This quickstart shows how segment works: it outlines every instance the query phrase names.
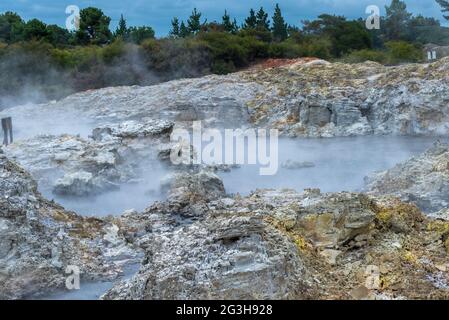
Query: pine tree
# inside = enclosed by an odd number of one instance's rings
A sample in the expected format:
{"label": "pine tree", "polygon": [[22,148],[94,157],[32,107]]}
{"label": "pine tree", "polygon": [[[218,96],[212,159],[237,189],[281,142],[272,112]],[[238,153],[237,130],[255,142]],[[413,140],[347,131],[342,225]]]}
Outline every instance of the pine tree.
{"label": "pine tree", "polygon": [[[438,4],[442,7],[442,12],[446,13],[449,12],[449,1],[447,0],[436,0]],[[445,19],[449,20],[449,15],[443,15]]]}
{"label": "pine tree", "polygon": [[257,26],[257,18],[254,10],[252,8],[250,11],[250,15],[245,20],[245,22],[243,26],[244,29],[255,29]]}
{"label": "pine tree", "polygon": [[404,1],[398,0],[392,0],[390,6],[386,6],[386,13],[385,26],[384,30],[386,31],[387,40],[406,40],[409,32],[409,25],[412,14],[407,11],[407,7]]}
{"label": "pine tree", "polygon": [[127,26],[126,21],[123,16],[123,13],[120,18],[116,32],[115,31],[116,36],[120,36],[124,37],[127,35],[128,31],[128,30]]}
{"label": "pine tree", "polygon": [[172,26],[170,33],[171,36],[178,37],[180,34],[179,19],[176,17],[174,17],[171,22]]}
{"label": "pine tree", "polygon": [[288,37],[288,27],[282,15],[281,10],[279,6],[279,4],[276,4],[275,10],[273,18],[273,35],[275,40],[278,41],[283,41],[287,39]]}
{"label": "pine tree", "polygon": [[237,22],[235,18],[233,22],[231,22],[231,19],[229,14],[228,14],[226,10],[225,11],[224,15],[222,18],[222,24],[225,31],[231,33],[236,33],[238,30]]}
{"label": "pine tree", "polygon": [[270,22],[268,19],[268,14],[264,11],[263,7],[261,7],[256,16],[257,21],[256,24],[257,28],[263,30],[267,30],[267,32],[270,28]]}
{"label": "pine tree", "polygon": [[192,12],[192,13],[187,22],[187,25],[189,32],[195,34],[200,31],[201,27],[201,23],[200,20],[202,15],[200,12],[199,13],[195,7],[194,9]]}
{"label": "pine tree", "polygon": [[185,24],[183,20],[180,25],[179,34],[180,37],[185,38],[189,36],[190,35],[190,31],[189,30]]}

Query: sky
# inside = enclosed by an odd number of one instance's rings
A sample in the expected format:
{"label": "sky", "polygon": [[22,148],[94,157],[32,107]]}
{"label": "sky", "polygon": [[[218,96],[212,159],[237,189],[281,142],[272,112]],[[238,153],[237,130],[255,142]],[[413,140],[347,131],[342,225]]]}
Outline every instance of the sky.
{"label": "sky", "polygon": [[[197,8],[208,21],[220,21],[225,9],[241,24],[251,8],[258,8],[262,6],[272,15],[275,4],[279,3],[286,21],[292,25],[300,25],[302,20],[316,18],[319,14],[324,13],[343,15],[350,18],[368,17],[365,11],[367,6],[372,5],[379,6],[383,15],[385,5],[389,4],[392,0],[279,0],[275,1],[263,0],[228,0],[224,1],[212,0],[134,0],[130,1],[118,0],[0,0],[0,12],[11,11],[17,12],[26,20],[37,18],[49,24],[56,24],[64,27],[68,16],[65,12],[66,6],[75,5],[82,9],[91,6],[101,8],[111,19],[111,29],[115,29],[121,14],[123,14],[129,26],[149,25],[155,29],[157,36],[165,36],[169,33],[171,20],[175,15],[180,19],[187,19],[193,8]],[[435,0],[405,0],[410,12],[439,19],[445,25],[449,25],[444,19],[439,6]]]}

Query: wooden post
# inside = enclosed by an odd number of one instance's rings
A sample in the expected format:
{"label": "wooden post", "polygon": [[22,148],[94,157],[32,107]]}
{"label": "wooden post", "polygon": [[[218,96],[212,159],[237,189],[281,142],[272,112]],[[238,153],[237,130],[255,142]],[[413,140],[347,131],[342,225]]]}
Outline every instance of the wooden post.
{"label": "wooden post", "polygon": [[12,121],[12,120],[11,116],[6,118],[2,118],[1,121],[3,132],[4,137],[3,144],[6,146],[11,143],[13,143]]}

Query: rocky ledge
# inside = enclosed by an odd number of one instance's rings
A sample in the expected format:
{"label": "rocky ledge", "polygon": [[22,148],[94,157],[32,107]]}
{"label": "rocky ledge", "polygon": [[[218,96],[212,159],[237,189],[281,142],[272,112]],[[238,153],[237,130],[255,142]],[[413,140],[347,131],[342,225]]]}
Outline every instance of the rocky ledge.
{"label": "rocky ledge", "polygon": [[[133,218],[145,222],[147,233],[137,241],[146,253],[139,272],[129,280],[121,282],[104,295],[102,299],[404,299],[449,298],[449,266],[447,257],[449,246],[449,222],[425,217],[418,208],[391,197],[375,197],[354,193],[341,193],[323,194],[318,190],[307,190],[303,193],[287,190],[260,190],[247,197],[225,197],[214,201],[202,202],[205,210],[193,220],[187,220],[180,217],[169,201],[149,208]],[[183,210],[196,210],[191,205]]]}
{"label": "rocky ledge", "polygon": [[448,121],[449,79],[449,57],[430,64],[410,64],[392,67],[388,67],[372,62],[356,64],[332,63],[322,60],[300,59],[288,65],[266,69],[246,71],[224,76],[215,75],[194,79],[178,80],[147,87],[116,87],[88,91],[70,96],[60,101],[39,105],[26,105],[0,111],[0,116],[12,116],[19,129],[19,135],[28,136],[38,133],[46,133],[50,130],[71,133],[85,128],[88,132],[100,125],[117,125],[129,121],[134,121],[133,126],[144,125],[148,118],[172,121],[181,124],[201,119],[205,126],[226,127],[258,126],[276,128],[284,135],[306,137],[325,137],[376,134],[413,134],[432,135],[449,133]]}
{"label": "rocky ledge", "polygon": [[101,219],[80,217],[45,199],[36,191],[36,184],[28,173],[2,155],[0,159],[0,234],[1,298],[19,298],[39,295],[64,286],[66,277],[65,268],[69,265],[79,266],[84,280],[96,280],[116,277],[127,263],[134,262],[142,251],[144,255],[139,271],[130,280],[118,282],[102,299],[400,299],[449,298],[449,221],[442,217],[427,217],[413,204],[404,202],[393,196],[356,193],[322,193],[316,189],[309,189],[301,193],[291,190],[259,190],[246,197],[226,195],[220,178],[210,171],[203,170],[179,173],[167,181],[168,200],[154,204],[142,212],[128,212],[120,217]]}
{"label": "rocky ledge", "polygon": [[13,299],[37,296],[59,288],[64,288],[67,276],[66,269],[70,265],[79,268],[82,280],[89,281],[101,279],[112,279],[119,275],[124,265],[137,259],[138,252],[133,245],[129,243],[121,233],[118,223],[92,218],[81,217],[43,198],[37,190],[37,185],[30,175],[16,164],[0,153],[0,299]]}
{"label": "rocky ledge", "polygon": [[373,174],[365,179],[366,184],[365,188],[369,193],[374,195],[387,194],[398,196],[404,201],[414,203],[422,210],[428,213],[439,214],[444,214],[449,209],[449,144],[438,142],[426,152],[418,156],[412,158],[386,171]]}

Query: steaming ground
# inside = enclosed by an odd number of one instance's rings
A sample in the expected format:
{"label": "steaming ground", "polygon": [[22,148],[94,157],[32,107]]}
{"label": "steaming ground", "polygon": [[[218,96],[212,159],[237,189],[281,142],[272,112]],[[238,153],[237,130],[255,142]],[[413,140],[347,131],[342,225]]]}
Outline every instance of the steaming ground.
{"label": "steaming ground", "polygon": [[[239,193],[244,195],[261,188],[292,188],[298,190],[309,188],[320,188],[323,192],[358,191],[363,187],[364,177],[376,171],[386,170],[403,161],[426,150],[438,138],[420,137],[365,136],[361,137],[322,139],[281,139],[279,146],[279,172],[273,176],[259,176],[259,167],[246,165],[226,173],[221,173],[227,193]],[[94,216],[117,215],[132,209],[141,211],[156,201],[164,200],[165,196],[161,190],[161,180],[171,172],[155,159],[140,164],[142,171],[140,178],[131,183],[120,185],[118,189],[95,196],[83,197],[68,197],[53,194],[51,189],[41,184],[38,187],[45,197],[53,199],[68,209],[83,215]],[[67,133],[87,138],[101,121],[85,117],[71,108],[69,112],[41,113],[32,112],[36,105],[31,104],[21,107],[20,112],[13,114],[15,139],[20,140],[30,138],[40,134],[60,134]],[[287,160],[313,163],[315,167],[292,170],[281,167]],[[54,182],[60,176],[58,172],[47,172],[48,178]]]}
{"label": "steaming ground", "polygon": [[[308,188],[319,188],[325,192],[350,191],[360,191],[363,187],[364,177],[373,172],[388,169],[401,162],[428,149],[438,139],[427,137],[403,137],[369,136],[361,137],[322,139],[281,139],[279,145],[279,170],[275,176],[259,176],[259,165],[245,165],[226,173],[221,173],[227,193],[238,193],[245,195],[257,189],[268,188],[278,189],[289,188],[300,190]],[[164,200],[165,196],[161,189],[161,182],[169,172],[167,168],[154,161],[147,164],[148,168],[140,180],[134,183],[121,185],[119,189],[96,196],[81,198],[73,198],[53,195],[50,190],[41,190],[45,196],[78,213],[91,216],[118,215],[127,210],[133,210],[141,211],[156,201]],[[290,170],[280,165],[288,160],[313,163],[315,167]]]}
{"label": "steaming ground", "polygon": [[101,217],[109,215],[121,215],[124,211],[131,210],[142,211],[148,206],[156,201],[164,200],[165,196],[161,190],[161,181],[167,174],[167,169],[155,160],[142,164],[143,174],[133,182],[120,185],[112,191],[93,196],[85,197],[79,197],[63,196],[54,194],[51,189],[39,186],[39,190],[46,198],[51,199],[68,209],[85,216],[94,216]]}
{"label": "steaming ground", "polygon": [[[359,191],[363,186],[364,177],[376,171],[386,170],[403,161],[426,150],[437,138],[422,137],[364,136],[360,137],[321,139],[280,139],[279,144],[279,170],[275,176],[260,176],[258,165],[245,165],[226,173],[221,173],[227,193],[239,193],[243,195],[260,188],[289,188],[300,190],[307,188],[320,188],[323,192]],[[134,182],[120,185],[118,189],[95,196],[83,197],[67,197],[53,194],[51,189],[40,183],[39,188],[45,197],[55,200],[66,208],[83,215],[94,216],[119,215],[128,210],[141,211],[156,201],[164,200],[165,196],[161,190],[161,182],[170,171],[155,159],[149,160],[141,164],[142,176]],[[36,105],[23,106],[21,112],[14,115],[14,132],[16,140],[26,139],[41,134],[60,134],[67,133],[87,138],[100,122],[85,118],[77,112],[56,113],[50,116],[48,112],[40,114],[23,112],[28,108],[33,109]],[[312,162],[314,167],[291,170],[281,167],[288,160],[299,162]],[[55,171],[46,173],[48,179],[53,182],[61,176]]]}

